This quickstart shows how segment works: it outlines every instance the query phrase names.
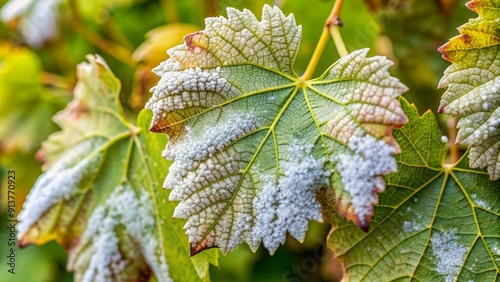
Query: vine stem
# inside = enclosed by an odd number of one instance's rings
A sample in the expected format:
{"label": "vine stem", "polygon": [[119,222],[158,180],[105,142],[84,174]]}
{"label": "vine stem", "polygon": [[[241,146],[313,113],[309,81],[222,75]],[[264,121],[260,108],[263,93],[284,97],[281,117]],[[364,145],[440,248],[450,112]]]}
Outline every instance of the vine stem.
{"label": "vine stem", "polygon": [[175,1],[171,0],[162,0],[161,2],[164,12],[166,19],[169,22],[167,23],[172,23],[179,22],[179,17],[176,6]]}
{"label": "vine stem", "polygon": [[72,15],[73,20],[73,24],[75,28],[86,40],[106,53],[112,56],[130,66],[134,68],[135,64],[131,59],[131,51],[124,47],[120,45],[113,42],[109,41],[85,26],[81,17],[76,0],[70,0],[69,5]]}
{"label": "vine stem", "polygon": [[450,154],[449,159],[450,163],[454,164],[455,163],[459,161],[460,155],[458,146],[456,143],[457,131],[456,127],[457,123],[457,118],[455,117],[450,117],[447,124],[449,132],[449,136]]}
{"label": "vine stem", "polygon": [[301,77],[301,81],[305,81],[311,79],[312,76],[320,59],[326,45],[330,36],[333,38],[335,45],[340,56],[344,56],[348,54],[341,36],[339,29],[343,24],[340,18],[340,11],[344,0],[336,0],[331,12],[324,25],[322,34],[321,35],[312,57],[304,73]]}

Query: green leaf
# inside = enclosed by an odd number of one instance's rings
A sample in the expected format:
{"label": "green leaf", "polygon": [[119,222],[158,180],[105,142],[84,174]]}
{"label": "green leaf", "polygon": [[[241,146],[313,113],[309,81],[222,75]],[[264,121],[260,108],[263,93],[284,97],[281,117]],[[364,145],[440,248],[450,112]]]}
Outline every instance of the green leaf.
{"label": "green leaf", "polygon": [[453,63],[445,72],[439,84],[440,88],[446,88],[446,92],[443,94],[439,109],[439,113],[445,113],[460,117],[457,127],[459,128],[457,139],[457,143],[469,145],[470,149],[470,166],[474,168],[487,168],[491,179],[495,180],[500,178],[500,100],[498,96],[498,90],[500,86],[500,56],[498,51],[500,47],[500,33],[498,27],[500,1],[477,0],[468,3],[467,7],[480,16],[459,27],[460,35],[453,38],[439,49],[445,59]]}
{"label": "green leaf", "polygon": [[375,208],[375,215],[372,222],[372,230],[367,234],[361,232],[352,224],[342,219],[333,212],[335,206],[326,199],[323,204],[329,211],[326,215],[333,227],[329,240],[329,245],[343,264],[347,281],[385,281],[406,280],[429,281],[496,281],[500,276],[500,252],[499,227],[500,221],[499,182],[489,182],[487,173],[481,170],[467,168],[467,156],[455,165],[442,163],[446,153],[446,145],[441,142],[441,135],[434,115],[428,111],[420,118],[415,107],[400,99],[410,122],[401,129],[394,131],[394,136],[403,151],[397,158],[399,173],[386,176],[387,189],[385,193],[381,194],[379,203]]}
{"label": "green leaf", "polygon": [[41,73],[41,66],[40,62],[34,53],[25,48],[16,48],[4,43],[4,45],[0,45],[0,151],[1,155],[11,155],[17,153],[31,153],[38,149],[41,143],[50,133],[54,132],[57,128],[50,120],[53,114],[62,108],[66,99],[62,98],[60,94],[54,89],[50,89],[44,88],[39,80]]}
{"label": "green leaf", "polygon": [[264,6],[262,21],[258,21],[249,10],[227,9],[228,17],[207,18],[206,30],[185,36],[185,44],[168,50],[169,58],[154,70],[161,78],[146,106],[153,110],[154,116],[150,131],[168,133],[170,140],[162,156],[174,161],[164,184],[165,188],[173,188],[169,200],[180,201],[173,216],[187,219],[186,227],[193,255],[210,247],[220,247],[225,254],[244,241],[255,251],[262,240],[266,248],[272,253],[283,243],[287,232],[301,241],[304,237],[309,220],[322,220],[320,206],[316,198],[316,191],[322,186],[332,186],[342,214],[364,229],[368,228],[373,211],[371,206],[377,202],[377,193],[385,189],[381,175],[397,170],[393,156],[399,149],[391,136],[391,129],[406,123],[406,118],[395,98],[407,89],[387,72],[391,62],[382,57],[366,58],[367,49],[356,51],[338,61],[317,80],[303,80],[294,73],[293,64],[298,51],[301,32],[292,15],[287,17],[276,7]]}
{"label": "green leaf", "polygon": [[[208,263],[201,258],[192,260],[186,247],[187,242],[182,235],[182,226],[169,220],[173,211],[173,206],[165,201],[166,193],[157,184],[168,169],[169,163],[157,156],[166,140],[164,136],[148,134],[146,125],[152,117],[150,112],[143,111],[138,118],[138,127],[125,120],[119,101],[120,83],[100,57],[88,56],[89,63],[83,63],[78,66],[78,83],[75,89],[74,100],[53,118],[62,130],[51,135],[44,144],[40,153],[43,157],[47,171],[40,176],[29,196],[19,217],[18,236],[21,246],[31,243],[42,244],[54,238],[69,251],[68,269],[75,272],[75,280],[137,281],[146,280],[153,273],[159,281],[181,280],[194,281],[207,275]],[[216,252],[205,256],[213,261]]]}

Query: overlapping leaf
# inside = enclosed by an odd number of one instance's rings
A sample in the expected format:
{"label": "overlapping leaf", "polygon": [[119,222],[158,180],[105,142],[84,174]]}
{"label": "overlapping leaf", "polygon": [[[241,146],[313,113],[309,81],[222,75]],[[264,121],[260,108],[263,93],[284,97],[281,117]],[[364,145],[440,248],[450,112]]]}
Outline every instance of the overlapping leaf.
{"label": "overlapping leaf", "polygon": [[[151,118],[150,113],[144,112],[138,117],[139,128],[125,120],[119,102],[120,84],[100,57],[88,57],[89,61],[78,66],[79,81],[74,93],[75,99],[54,118],[63,131],[52,134],[43,145],[40,155],[44,159],[47,170],[38,180],[29,196],[19,217],[18,234],[21,246],[31,243],[42,244],[54,238],[69,251],[68,269],[73,270],[77,281],[141,281],[146,280],[153,273],[160,281],[183,280],[193,281],[198,279],[197,270],[202,278],[208,273],[206,259],[211,259],[212,254],[193,260],[186,249],[187,241],[183,239],[181,226],[168,220],[174,208],[167,203],[165,192],[156,184],[168,169],[168,164],[156,155],[166,140],[160,136],[153,136],[143,129]],[[175,269],[168,265],[173,261],[176,265]]]}
{"label": "overlapping leaf", "polygon": [[440,48],[444,58],[453,63],[446,71],[439,85],[447,89],[442,98],[439,109],[439,113],[445,113],[460,117],[458,124],[459,131],[456,142],[470,146],[470,167],[481,168],[487,167],[491,180],[500,179],[500,96],[499,92],[500,84],[500,32],[498,28],[498,20],[500,16],[500,1],[494,0],[476,0],[468,3],[467,7],[477,13],[479,17],[471,20],[466,24],[459,27],[460,35],[453,38]]}
{"label": "overlapping leaf", "polygon": [[387,190],[380,197],[380,202],[375,208],[372,229],[368,234],[361,232],[351,223],[345,221],[334,213],[335,206],[325,200],[323,204],[327,207],[326,215],[334,227],[329,240],[330,246],[344,266],[347,281],[392,281],[396,280],[437,281],[497,281],[500,276],[500,203],[497,198],[500,191],[499,181],[492,182],[488,180],[488,175],[485,171],[467,168],[467,156],[455,165],[442,165],[446,152],[446,146],[441,141],[441,135],[434,116],[429,111],[420,118],[415,107],[402,100],[403,107],[410,121],[400,130],[394,131],[394,136],[403,151],[397,157],[399,173],[386,176]]}
{"label": "overlapping leaf", "polygon": [[293,70],[293,63],[297,54],[302,28],[296,25],[293,16],[286,17],[279,9],[265,6],[261,22],[249,11],[227,10],[228,18],[207,18],[205,30],[185,36],[185,44],[168,50],[170,58],[154,70],[161,78],[147,107],[153,110],[154,116],[151,131],[168,133],[170,139],[163,156],[174,161],[163,186],[172,189],[170,200],[180,201],[173,216],[187,219],[186,227],[193,255],[207,248],[218,246],[226,253],[245,241],[254,251],[262,240],[266,248],[273,252],[283,243],[287,232],[299,240],[304,238],[308,221],[322,219],[316,192],[320,187],[333,187],[340,212],[366,230],[373,214],[372,205],[377,202],[377,193],[385,188],[381,175],[397,170],[393,156],[399,149],[391,135],[392,128],[405,124],[406,118],[395,98],[407,89],[386,71],[392,63],[382,57],[366,58],[367,49],[356,51],[338,61],[318,79],[307,81],[297,77]]}

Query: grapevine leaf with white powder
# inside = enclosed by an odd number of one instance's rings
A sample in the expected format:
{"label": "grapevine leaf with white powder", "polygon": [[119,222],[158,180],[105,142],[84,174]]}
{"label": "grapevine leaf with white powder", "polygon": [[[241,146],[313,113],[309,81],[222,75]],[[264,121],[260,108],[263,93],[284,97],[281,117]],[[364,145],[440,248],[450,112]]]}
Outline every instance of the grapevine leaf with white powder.
{"label": "grapevine leaf with white powder", "polygon": [[33,47],[40,47],[46,42],[54,38],[57,34],[57,23],[59,6],[62,1],[60,0],[10,0],[1,8],[0,15],[1,20],[18,29],[27,44]]}
{"label": "grapevine leaf with white powder", "polygon": [[[213,261],[213,253],[193,261],[186,249],[188,242],[184,238],[181,224],[169,220],[174,207],[165,200],[165,191],[157,184],[164,176],[170,163],[157,156],[167,140],[164,136],[148,134],[147,127],[152,115],[146,111],[140,114],[137,126],[125,120],[119,101],[120,83],[100,57],[88,56],[89,62],[78,65],[78,83],[74,92],[74,100],[53,118],[62,130],[51,135],[38,154],[44,161],[45,173],[40,176],[27,199],[19,216],[18,235],[21,246],[33,243],[41,244],[54,239],[67,249],[69,258],[68,269],[75,271],[75,281],[144,281],[153,274],[160,281],[182,280],[195,281],[206,276],[208,264],[203,259]],[[175,262],[175,267],[171,267],[171,262]]]}
{"label": "grapevine leaf with white powder", "polygon": [[184,44],[168,50],[169,58],[153,71],[162,78],[152,90],[153,95],[146,107],[152,110],[154,115],[150,131],[168,133],[170,140],[162,156],[173,161],[163,187],[172,189],[169,200],[180,201],[173,216],[187,219],[186,228],[193,255],[210,247],[219,247],[226,253],[245,241],[254,250],[262,243],[272,253],[284,242],[287,232],[301,241],[304,237],[309,220],[322,220],[320,206],[315,193],[322,187],[332,187],[341,214],[357,223],[364,230],[368,230],[373,211],[372,207],[377,201],[377,193],[384,190],[383,175],[397,170],[393,155],[400,151],[391,134],[392,129],[406,123],[406,118],[396,98],[407,89],[387,72],[391,62],[382,57],[366,58],[367,49],[356,51],[339,60],[318,79],[304,80],[298,77],[292,69],[297,54],[301,35],[301,27],[296,25],[293,15],[287,17],[276,7],[264,6],[261,22],[248,10],[227,9],[228,17],[207,18],[205,30],[187,35]]}
{"label": "grapevine leaf with white powder", "polygon": [[442,98],[438,112],[449,114],[460,117],[457,127],[459,128],[457,139],[458,143],[469,145],[470,149],[470,166],[474,168],[487,168],[491,179],[495,180],[500,178],[500,96],[499,92],[500,84],[500,30],[498,26],[500,15],[500,0],[475,0],[467,3],[467,7],[480,16],[459,27],[460,35],[453,38],[439,49],[445,59],[453,63],[445,72],[439,86],[447,89]]}
{"label": "grapevine leaf with white powder", "polygon": [[329,245],[343,265],[346,281],[497,281],[500,275],[500,203],[498,196],[500,189],[500,181],[490,182],[486,171],[468,168],[468,160],[465,156],[459,163],[452,165],[442,163],[446,153],[446,145],[441,140],[441,135],[434,115],[428,112],[420,118],[415,107],[401,99],[402,105],[410,121],[402,129],[394,131],[394,136],[403,151],[396,157],[398,164],[398,173],[386,176],[387,189],[385,193],[381,194],[379,204],[375,206],[375,215],[372,221],[372,230],[367,234],[359,231],[357,227],[338,216],[335,212],[335,205],[324,196],[325,215],[334,228],[329,239]]}

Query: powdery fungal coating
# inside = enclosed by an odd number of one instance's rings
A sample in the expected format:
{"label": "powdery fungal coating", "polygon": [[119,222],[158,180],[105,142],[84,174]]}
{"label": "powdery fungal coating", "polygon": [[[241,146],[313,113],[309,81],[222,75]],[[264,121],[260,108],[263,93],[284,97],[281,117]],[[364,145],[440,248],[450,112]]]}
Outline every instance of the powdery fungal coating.
{"label": "powdery fungal coating", "polygon": [[[206,29],[186,36],[184,45],[175,47],[168,51],[170,58],[153,70],[161,79],[157,86],[153,87],[153,96],[146,106],[154,112],[151,131],[167,133],[170,138],[162,156],[173,161],[164,184],[164,188],[171,188],[170,200],[179,201],[173,216],[186,219],[185,229],[189,239],[192,255],[211,247],[219,247],[226,254],[244,241],[255,251],[261,243],[272,253],[284,242],[287,232],[301,241],[304,237],[309,220],[322,220],[316,192],[321,187],[330,186],[328,173],[324,173],[324,164],[329,161],[327,157],[339,153],[330,151],[325,141],[323,149],[312,156],[313,150],[321,137],[345,145],[352,136],[374,135],[373,140],[383,137],[397,149],[390,134],[393,127],[400,126],[407,120],[396,98],[406,90],[405,86],[389,75],[388,68],[392,63],[383,57],[367,58],[368,49],[356,51],[340,60],[320,79],[302,84],[292,68],[298,50],[301,28],[296,25],[293,16],[286,17],[277,7],[272,8],[266,5],[260,23],[248,9],[241,12],[230,8],[227,19],[222,17],[206,19]],[[383,182],[377,176],[393,169],[371,175],[383,189]],[[372,182],[367,189],[371,194],[373,187]]]}
{"label": "powdery fungal coating", "polygon": [[378,203],[377,192],[383,192],[385,188],[384,181],[382,175],[397,171],[397,165],[393,156],[397,150],[385,142],[368,135],[361,137],[353,136],[350,140],[348,146],[355,154],[340,154],[335,168],[341,176],[344,188],[350,195],[351,199],[338,199],[341,201],[340,206],[346,201],[351,205],[359,223],[363,227],[368,225],[373,214],[373,205]]}
{"label": "powdery fungal coating", "polygon": [[371,132],[362,124],[377,124],[391,126],[400,126],[406,123],[407,119],[397,99],[403,93],[408,89],[397,79],[390,76],[388,69],[393,63],[385,57],[367,57],[368,48],[354,51],[335,63],[324,78],[318,81],[318,84],[313,83],[313,87],[321,92],[331,96],[336,100],[344,104],[347,111],[340,111],[327,122],[326,132],[337,140],[343,143],[348,143],[351,136],[362,136],[366,131],[377,136],[377,132]]}
{"label": "powdery fungal coating", "polygon": [[[186,109],[203,109],[208,108],[232,98],[240,94],[238,90],[228,83],[227,80],[221,77],[221,70],[219,66],[213,70],[201,70],[199,67],[186,69],[182,71],[167,72],[162,75],[160,80],[157,85],[152,88],[153,95],[151,99],[147,102],[146,107],[152,110],[155,116],[162,119],[167,118],[168,112]],[[163,130],[159,127],[157,131]],[[175,67],[176,71],[179,68]]]}
{"label": "powdery fungal coating", "polygon": [[459,273],[466,255],[468,248],[458,243],[459,238],[456,234],[456,230],[452,230],[448,232],[441,232],[435,231],[432,235],[430,239],[432,247],[432,253],[436,259],[436,266],[435,271],[444,276],[446,282],[456,281],[456,277]]}
{"label": "powdery fungal coating", "polygon": [[[144,191],[139,200],[131,188],[125,185],[117,188],[108,199],[105,205],[97,207],[93,212],[88,222],[87,227],[81,239],[78,250],[69,259],[69,268],[81,268],[86,269],[82,276],[82,281],[113,281],[117,279],[127,277],[125,273],[127,267],[133,267],[141,264],[142,258],[149,264],[158,280],[165,281],[172,281],[168,273],[168,269],[161,246],[154,236],[155,220],[153,216],[152,201],[148,194]],[[139,247],[144,257],[127,249],[125,253],[123,248],[130,248],[135,245],[122,245],[118,232],[122,225],[125,229],[128,235]]]}
{"label": "powdery fungal coating", "polygon": [[405,221],[403,224],[403,230],[408,233],[410,233],[422,230],[422,226],[419,223],[410,221]]}
{"label": "powdery fungal coating", "polygon": [[178,46],[168,50],[169,59],[156,68],[156,74],[160,76],[169,71],[179,71],[183,69],[199,67],[203,69],[220,66],[239,65],[246,63],[250,63],[259,65],[286,73],[292,73],[293,65],[299,45],[301,34],[301,26],[297,26],[293,15],[285,16],[278,7],[271,7],[265,4],[262,15],[262,21],[258,21],[250,10],[239,11],[233,8],[227,8],[227,19],[223,17],[207,18],[205,22],[206,26],[204,31],[191,34],[185,37],[186,44]]}
{"label": "powdery fungal coating", "polygon": [[459,27],[460,35],[453,38],[439,49],[445,59],[454,63],[445,70],[444,75],[439,84],[439,88],[446,88],[439,107],[439,112],[459,116],[457,142],[470,146],[469,158],[471,167],[487,168],[491,180],[500,179],[500,57],[496,14],[485,11],[496,10],[500,8],[498,1],[479,1],[475,0],[468,3],[467,7],[477,13],[478,17]]}
{"label": "powdery fungal coating", "polygon": [[284,175],[277,180],[275,176],[261,175],[263,187],[254,199],[253,204],[256,218],[255,225],[252,230],[252,237],[255,242],[262,240],[264,245],[272,255],[285,240],[287,232],[300,241],[305,238],[309,220],[322,221],[321,207],[316,198],[316,191],[322,186],[328,186],[328,179],[329,173],[325,172],[323,168],[325,161],[315,159],[312,155],[312,145],[308,145],[299,141],[294,141],[288,149],[290,158],[281,162]]}
{"label": "powdery fungal coating", "polygon": [[29,231],[52,206],[63,200],[69,200],[73,195],[79,191],[78,186],[84,180],[95,174],[99,167],[103,157],[102,153],[74,164],[70,163],[75,159],[79,159],[79,153],[89,150],[86,142],[75,148],[70,155],[65,156],[65,161],[58,162],[38,179],[27,198],[18,217],[19,223],[17,226],[18,236],[20,241]]}
{"label": "powdery fungal coating", "polygon": [[[220,153],[228,144],[238,139],[243,135],[257,129],[257,120],[255,115],[250,113],[246,114],[241,113],[237,113],[225,118],[226,122],[220,122],[212,126],[207,125],[201,135],[195,136],[195,132],[189,132],[181,137],[167,144],[166,148],[163,153],[164,157],[174,162],[170,167],[163,187],[173,189],[170,195],[170,200],[185,200],[191,195],[203,187],[224,175],[235,172],[238,166],[236,155],[229,155],[223,154],[222,158],[214,159],[209,159],[217,153]],[[190,209],[191,204],[196,204],[196,199],[194,203],[188,202],[182,203],[175,209],[174,217],[185,218],[186,210]],[[235,184],[229,177],[226,184],[231,185]]]}
{"label": "powdery fungal coating", "polygon": [[254,15],[249,10],[239,11],[233,8],[227,8],[228,18],[220,17],[206,19],[206,27],[204,31],[191,34],[185,37],[185,44],[173,48],[168,51],[170,58],[154,69],[155,73],[161,77],[160,82],[152,89],[153,95],[152,99],[147,103],[146,108],[151,109],[154,114],[151,130],[155,132],[165,132],[170,134],[176,131],[176,128],[166,128],[183,121],[186,114],[179,112],[172,116],[171,111],[185,109],[191,112],[211,107],[241,94],[238,90],[226,81],[221,75],[223,66],[240,65],[247,63],[292,74],[292,66],[297,54],[301,33],[301,27],[296,25],[293,15],[286,17],[278,8],[265,5],[263,11],[262,21],[258,22]]}
{"label": "powdery fungal coating", "polygon": [[61,0],[11,0],[4,5],[0,13],[2,21],[7,22],[13,22],[19,19],[18,27],[26,42],[29,45],[33,47],[40,47],[47,41],[55,37],[57,33],[56,24],[58,6]]}

